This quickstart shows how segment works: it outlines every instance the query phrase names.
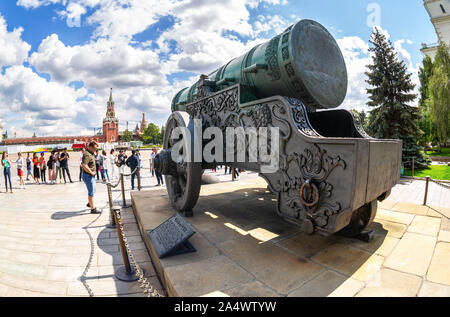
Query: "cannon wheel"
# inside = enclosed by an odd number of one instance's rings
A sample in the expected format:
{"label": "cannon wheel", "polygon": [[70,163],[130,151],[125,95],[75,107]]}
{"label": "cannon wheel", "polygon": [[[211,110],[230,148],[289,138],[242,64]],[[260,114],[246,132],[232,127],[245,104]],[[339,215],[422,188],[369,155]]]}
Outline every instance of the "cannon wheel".
{"label": "cannon wheel", "polygon": [[[192,209],[197,202],[199,196],[201,184],[202,168],[201,163],[197,163],[192,160],[189,162],[177,163],[177,176],[165,175],[165,179],[168,193],[172,204],[175,209],[180,212],[185,212],[187,216],[192,216]],[[194,139],[193,123],[188,114],[184,112],[176,111],[171,114],[166,124],[166,128],[164,136],[164,149],[171,149],[175,144],[183,139],[183,136],[176,140],[171,139],[172,131],[177,127],[181,127],[188,128],[191,133],[191,140],[182,140],[185,142],[189,142],[193,148],[193,137]]]}
{"label": "cannon wheel", "polygon": [[375,217],[377,209],[377,200],[375,200],[361,207],[354,212],[353,212],[351,220],[348,225],[338,232],[339,235],[352,238],[357,236],[361,234],[373,221]]}

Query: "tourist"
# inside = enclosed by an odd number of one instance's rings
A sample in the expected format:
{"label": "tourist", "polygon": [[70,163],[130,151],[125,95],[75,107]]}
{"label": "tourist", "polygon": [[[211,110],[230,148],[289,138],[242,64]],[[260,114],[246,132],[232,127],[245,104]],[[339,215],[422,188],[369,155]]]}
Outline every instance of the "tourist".
{"label": "tourist", "polygon": [[140,151],[138,148],[136,151],[136,154],[139,160],[139,168],[141,169],[143,168],[142,163],[142,157],[140,153]]}
{"label": "tourist", "polygon": [[71,179],[68,162],[70,158],[70,157],[67,151],[67,148],[64,148],[63,153],[61,153],[60,158],[60,163],[64,180],[65,185],[66,183],[66,172],[69,179],[70,183],[74,183],[73,182]]}
{"label": "tourist", "polygon": [[83,173],[82,178],[87,188],[88,192],[88,202],[87,207],[90,207],[91,213],[95,214],[102,213],[96,209],[94,203],[94,197],[96,189],[96,184],[95,180],[96,172],[96,164],[94,154],[97,151],[98,143],[94,141],[91,141],[88,146],[88,148],[85,152],[83,156],[82,163],[81,165],[83,169]]}
{"label": "tourist", "polygon": [[61,184],[62,182],[62,174],[60,158],[61,152],[60,154],[60,149],[58,149],[56,150],[55,159],[55,167],[56,169],[55,182],[57,182],[58,175],[59,176],[59,180]]}
{"label": "tourist", "polygon": [[10,192],[13,193],[12,189],[11,180],[11,164],[8,158],[8,156],[7,152],[3,152],[2,157],[1,163],[4,169],[4,175],[5,181],[6,193],[8,193],[8,179],[9,181]]}
{"label": "tourist", "polygon": [[55,164],[54,151],[52,151],[49,158],[47,163],[48,171],[48,175],[50,184],[54,184],[55,182],[54,183],[55,168]]}
{"label": "tourist", "polygon": [[17,173],[20,180],[20,188],[23,189],[25,188],[25,186],[23,178],[23,174],[24,174],[23,170],[24,164],[24,160],[20,151],[18,154],[18,158],[15,163],[17,164]]}
{"label": "tourist", "polygon": [[46,161],[44,155],[44,153],[41,153],[41,156],[39,160],[39,165],[41,177],[42,184],[43,183],[47,184],[46,179],[46,166],[47,168]]}
{"label": "tourist", "polygon": [[127,157],[123,150],[120,150],[119,153],[118,158],[118,162],[119,172],[120,174],[124,174],[125,164]]}
{"label": "tourist", "polygon": [[151,168],[152,176],[153,178],[155,173],[154,164],[154,160],[156,156],[156,150],[154,149],[152,150],[151,159]]}
{"label": "tourist", "polygon": [[81,183],[82,179],[83,168],[81,167],[82,161],[83,156],[84,156],[85,149],[84,146],[81,150],[81,151],[79,155],[79,180]]}
{"label": "tourist", "polygon": [[40,174],[39,163],[39,159],[37,155],[37,153],[33,153],[33,157],[32,161],[33,165],[33,176],[36,183],[37,184],[39,184]]}
{"label": "tourist", "polygon": [[109,158],[108,160],[107,154],[105,150],[103,150],[99,160],[100,164],[102,179],[105,183],[106,179],[109,181],[110,179],[108,174],[108,170]]}
{"label": "tourist", "polygon": [[138,169],[140,164],[139,159],[139,158],[137,155],[135,150],[132,150],[132,154],[126,161],[126,165],[130,168],[131,172],[131,180],[132,190],[134,190],[134,181],[136,176],[139,173],[137,169]]}
{"label": "tourist", "polygon": [[161,173],[157,170],[155,170],[155,174],[157,179],[157,183],[158,182],[156,186],[159,186],[164,185],[164,181]]}
{"label": "tourist", "polygon": [[115,170],[117,162],[117,159],[115,155],[115,151],[113,148],[110,152],[109,163],[110,161],[110,167],[111,179],[115,179]]}
{"label": "tourist", "polygon": [[159,186],[164,185],[164,182],[162,174],[157,170],[155,168],[155,174],[157,179],[157,183],[158,182],[156,186]]}
{"label": "tourist", "polygon": [[234,172],[234,180],[239,180],[239,172],[243,172],[242,171],[241,169],[233,168],[232,167],[232,172]]}
{"label": "tourist", "polygon": [[27,176],[26,180],[29,181],[29,177],[30,175],[33,176],[32,171],[32,161],[30,157],[30,153],[28,151],[27,156],[26,162],[27,166]]}
{"label": "tourist", "polygon": [[100,159],[99,150],[97,149],[94,156],[96,165],[96,176],[98,181],[100,177],[100,172],[99,174],[100,168]]}

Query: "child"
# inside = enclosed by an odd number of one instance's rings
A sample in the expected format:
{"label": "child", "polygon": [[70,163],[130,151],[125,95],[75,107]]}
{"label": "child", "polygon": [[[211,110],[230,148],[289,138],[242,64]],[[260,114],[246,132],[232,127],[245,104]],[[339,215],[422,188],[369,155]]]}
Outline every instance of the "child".
{"label": "child", "polygon": [[20,179],[20,187],[21,189],[25,189],[25,186],[23,178],[23,174],[24,160],[22,157],[22,153],[20,151],[18,154],[18,158],[15,163],[17,164],[17,170],[18,176]]}
{"label": "child", "polygon": [[4,168],[5,185],[6,189],[6,193],[8,193],[8,178],[9,180],[10,192],[13,193],[12,189],[11,180],[11,174],[10,170],[11,168],[11,164],[8,158],[8,155],[5,151],[2,155],[2,158],[1,163]]}

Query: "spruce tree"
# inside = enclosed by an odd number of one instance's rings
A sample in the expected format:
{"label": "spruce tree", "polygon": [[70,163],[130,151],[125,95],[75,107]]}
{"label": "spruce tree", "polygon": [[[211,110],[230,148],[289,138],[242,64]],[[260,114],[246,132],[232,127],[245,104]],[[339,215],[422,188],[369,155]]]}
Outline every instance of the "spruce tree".
{"label": "spruce tree", "polygon": [[372,88],[366,89],[369,96],[368,106],[373,108],[370,113],[369,133],[376,138],[385,139],[399,139],[403,141],[402,162],[406,168],[410,168],[412,164],[412,158],[414,157],[416,168],[424,168],[429,164],[430,160],[422,155],[420,151],[422,148],[416,143],[421,134],[418,123],[420,117],[418,108],[408,105],[416,99],[417,95],[412,92],[415,87],[411,80],[411,74],[407,72],[407,68],[404,62],[400,61],[390,41],[376,27],[369,42],[373,45],[369,49],[372,54],[373,63],[367,66],[369,71],[365,73],[368,77],[366,81]]}

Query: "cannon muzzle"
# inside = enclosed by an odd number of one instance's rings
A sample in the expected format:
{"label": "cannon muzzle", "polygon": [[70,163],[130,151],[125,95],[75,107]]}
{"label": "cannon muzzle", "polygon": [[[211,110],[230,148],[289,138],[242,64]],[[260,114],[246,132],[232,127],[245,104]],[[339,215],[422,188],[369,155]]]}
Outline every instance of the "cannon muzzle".
{"label": "cannon muzzle", "polygon": [[[311,20],[302,20],[288,28],[281,34],[267,42],[254,47],[244,55],[230,61],[210,74],[208,84],[212,92],[216,92],[238,83],[245,89],[245,93],[241,94],[241,103],[278,95],[300,99],[310,110],[334,108],[339,106],[344,100],[347,90],[347,71],[343,56],[337,43],[330,33],[320,24]],[[185,110],[185,105],[197,99],[197,83],[192,86],[184,89],[177,93],[172,102],[172,111]]]}

